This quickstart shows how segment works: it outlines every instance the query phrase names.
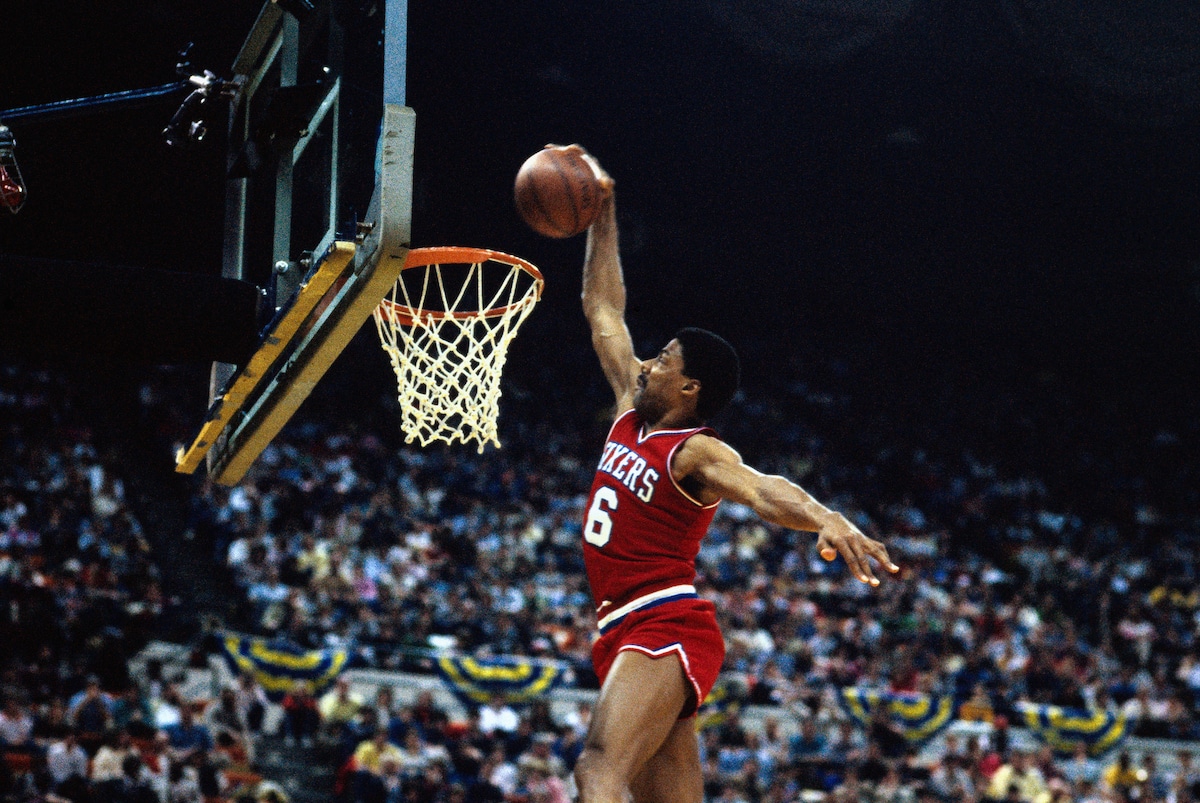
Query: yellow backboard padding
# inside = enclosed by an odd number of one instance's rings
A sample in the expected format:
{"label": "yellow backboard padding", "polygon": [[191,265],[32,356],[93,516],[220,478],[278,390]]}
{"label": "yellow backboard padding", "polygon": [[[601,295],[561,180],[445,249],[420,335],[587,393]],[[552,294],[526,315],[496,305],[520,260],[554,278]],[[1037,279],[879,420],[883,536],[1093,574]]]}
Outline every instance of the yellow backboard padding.
{"label": "yellow backboard padding", "polygon": [[356,250],[354,242],[338,242],[334,243],[311,277],[298,290],[291,306],[264,338],[259,348],[243,368],[238,371],[228,389],[210,409],[210,414],[191,446],[185,450],[181,448],[176,456],[176,471],[180,473],[193,473],[231,420],[236,416],[278,359],[288,347],[318,304],[351,265]]}

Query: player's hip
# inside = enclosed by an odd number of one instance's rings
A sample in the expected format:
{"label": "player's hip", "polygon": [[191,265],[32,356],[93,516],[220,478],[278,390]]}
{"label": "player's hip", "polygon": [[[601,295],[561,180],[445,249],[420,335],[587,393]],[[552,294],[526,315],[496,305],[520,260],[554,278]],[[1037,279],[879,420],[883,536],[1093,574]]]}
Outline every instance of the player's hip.
{"label": "player's hip", "polygon": [[647,612],[668,604],[700,599],[693,584],[684,582],[666,582],[654,584],[648,591],[644,588],[629,594],[614,594],[615,600],[611,598],[603,600],[596,609],[597,626],[602,635],[616,627],[629,616],[641,612]]}
{"label": "player's hip", "polygon": [[632,611],[604,630],[592,649],[593,667],[603,683],[619,652],[633,650],[655,658],[673,655],[678,658],[695,695],[692,703],[682,716],[691,716],[711,689],[719,673],[725,653],[725,646],[717,621],[714,603],[696,596],[678,598],[650,607]]}

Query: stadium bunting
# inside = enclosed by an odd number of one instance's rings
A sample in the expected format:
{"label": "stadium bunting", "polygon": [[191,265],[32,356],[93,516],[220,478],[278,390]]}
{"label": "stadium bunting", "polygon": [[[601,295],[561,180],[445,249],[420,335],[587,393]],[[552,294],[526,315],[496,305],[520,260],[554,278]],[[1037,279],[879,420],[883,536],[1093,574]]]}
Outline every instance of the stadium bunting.
{"label": "stadium bunting", "polygon": [[1017,703],[1015,707],[1023,723],[1036,738],[1060,755],[1071,755],[1077,745],[1083,744],[1091,757],[1099,757],[1118,746],[1127,737],[1126,718],[1118,714],[1102,710],[1086,710],[1028,703]]}
{"label": "stadium bunting", "polygon": [[330,685],[346,666],[349,660],[349,652],[343,649],[307,650],[254,637],[226,634],[222,640],[224,654],[234,672],[250,674],[263,688],[271,700],[278,701],[293,689],[298,681],[306,683],[311,693],[318,694]]}
{"label": "stadium bunting", "polygon": [[953,721],[955,713],[953,695],[935,696],[915,694],[882,692],[851,687],[845,687],[840,690],[839,701],[844,711],[856,722],[863,727],[869,727],[873,715],[879,706],[884,707],[891,721],[910,744],[921,744],[934,736]]}
{"label": "stadium bunting", "polygon": [[740,689],[736,684],[723,679],[719,679],[702,703],[698,713],[696,727],[701,730],[722,725],[727,721],[730,716],[740,711],[742,703]]}
{"label": "stadium bunting", "polygon": [[485,703],[495,695],[502,696],[508,704],[525,704],[545,695],[563,679],[565,673],[562,665],[552,662],[512,656],[479,658],[467,656],[443,656],[435,660],[439,673],[448,687],[465,705],[479,705]]}

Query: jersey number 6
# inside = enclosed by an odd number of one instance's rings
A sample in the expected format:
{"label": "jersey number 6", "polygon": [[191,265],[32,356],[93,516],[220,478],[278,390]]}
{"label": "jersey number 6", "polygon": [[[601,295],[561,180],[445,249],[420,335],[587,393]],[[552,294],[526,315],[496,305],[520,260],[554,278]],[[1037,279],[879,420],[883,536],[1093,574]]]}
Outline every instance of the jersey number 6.
{"label": "jersey number 6", "polygon": [[612,487],[601,486],[596,492],[589,510],[584,529],[584,538],[587,543],[597,547],[603,547],[610,540],[613,523],[610,513],[616,510],[618,503],[618,497],[616,492]]}

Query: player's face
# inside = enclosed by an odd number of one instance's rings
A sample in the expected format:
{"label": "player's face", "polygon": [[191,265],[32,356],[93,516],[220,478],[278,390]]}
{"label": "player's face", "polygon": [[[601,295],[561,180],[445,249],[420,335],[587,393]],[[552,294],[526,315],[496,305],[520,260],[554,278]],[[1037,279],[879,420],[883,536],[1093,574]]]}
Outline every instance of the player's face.
{"label": "player's face", "polygon": [[681,389],[688,379],[682,374],[683,364],[682,346],[674,338],[653,358],[642,361],[633,400],[634,407],[642,419],[650,423],[657,422],[679,403]]}

